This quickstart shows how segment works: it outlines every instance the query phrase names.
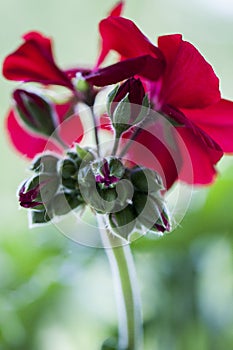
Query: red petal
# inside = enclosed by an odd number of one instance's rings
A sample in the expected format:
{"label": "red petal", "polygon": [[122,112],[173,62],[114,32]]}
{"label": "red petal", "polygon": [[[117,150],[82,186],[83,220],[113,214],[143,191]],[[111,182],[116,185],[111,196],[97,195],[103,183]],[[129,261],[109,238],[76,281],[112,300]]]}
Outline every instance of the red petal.
{"label": "red petal", "polygon": [[37,136],[30,133],[20,125],[13,110],[11,110],[7,118],[6,122],[6,126],[8,130],[8,134],[10,141],[18,152],[30,159],[34,158],[35,155],[42,152],[46,149],[60,153],[60,152],[57,146],[51,142],[48,145],[48,140]]}
{"label": "red petal", "polygon": [[[216,175],[215,163],[222,157],[223,153],[219,150],[207,147],[200,137],[194,134],[190,129],[183,127],[179,128],[179,133],[186,146],[180,145],[180,151],[182,155],[183,161],[183,165],[181,170],[179,174],[179,179],[187,183],[197,185],[206,185],[212,183]],[[193,178],[189,175],[193,171]],[[191,164],[189,163],[191,158]]]}
{"label": "red petal", "polygon": [[76,114],[74,114],[67,119],[60,125],[59,129],[59,133],[62,139],[65,143],[71,147],[74,142],[80,142],[82,139],[84,134],[84,130],[79,116]]}
{"label": "red petal", "polygon": [[64,86],[70,89],[74,89],[71,83],[63,71],[59,69],[54,60],[52,52],[51,40],[39,33],[35,32],[30,32],[24,36],[25,42],[14,52],[7,56],[3,64],[3,74],[7,79],[11,80],[29,82],[38,82],[44,84],[52,84]]}
{"label": "red petal", "polygon": [[194,46],[188,42],[182,40],[182,35],[167,35],[159,38],[158,45],[165,57],[167,65],[160,95],[160,99],[162,103],[166,103],[174,106],[178,108],[202,108],[219,101],[220,97],[219,86],[219,81],[214,72],[210,64],[208,64],[204,58]]}
{"label": "red petal", "polygon": [[109,16],[117,16],[115,17],[121,16],[121,15],[123,11],[124,5],[124,1],[119,1],[111,10],[109,13]]}
{"label": "red petal", "polygon": [[100,22],[99,26],[99,30],[102,37],[102,49],[100,55],[98,59],[97,66],[101,64],[110,50],[114,50],[120,54],[124,58],[131,58],[139,56],[148,55],[158,58],[162,58],[160,50],[149,41],[148,39],[131,20],[125,18],[119,17],[108,17]]}
{"label": "red petal", "polygon": [[233,102],[222,99],[220,102],[204,109],[192,110],[184,110],[185,115],[209,135],[220,145],[224,152],[233,153]]}
{"label": "red petal", "polygon": [[[154,170],[158,172],[162,178],[164,185],[168,190],[177,179],[179,170],[180,170],[182,163],[182,159],[178,148],[176,142],[167,142],[165,138],[165,134],[163,128],[163,126],[158,123],[158,124],[151,125],[141,132],[127,152],[126,159],[138,165],[141,165]],[[129,137],[129,133],[127,136]]]}
{"label": "red petal", "polygon": [[104,68],[96,70],[91,73],[84,76],[87,81],[91,84],[98,86],[104,86],[117,83],[124,80],[129,78],[135,75],[139,75],[147,79],[153,80],[157,80],[160,76],[164,70],[164,66],[163,61],[157,58],[152,57],[149,55],[141,56],[125,60]]}

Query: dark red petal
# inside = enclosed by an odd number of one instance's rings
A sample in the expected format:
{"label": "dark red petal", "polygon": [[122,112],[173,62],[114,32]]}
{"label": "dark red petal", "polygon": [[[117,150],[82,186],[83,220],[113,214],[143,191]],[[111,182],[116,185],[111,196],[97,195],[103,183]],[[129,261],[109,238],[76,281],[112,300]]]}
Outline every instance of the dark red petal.
{"label": "dark red petal", "polygon": [[204,58],[194,46],[188,42],[182,40],[182,35],[175,35],[161,36],[158,41],[158,45],[165,57],[167,65],[160,95],[160,99],[162,103],[166,103],[174,106],[178,108],[203,108],[218,102],[220,98],[219,85],[219,81],[214,72],[210,64],[208,64]]}
{"label": "dark red petal", "polygon": [[159,49],[151,43],[148,39],[131,20],[125,18],[119,17],[108,17],[100,22],[99,26],[99,30],[102,38],[102,49],[97,62],[98,67],[104,60],[110,50],[114,50],[120,54],[124,58],[131,58],[139,56],[148,55],[155,57],[163,58],[163,57]]}
{"label": "dark red petal", "polygon": [[[198,136],[193,133],[189,128],[179,128],[179,133],[186,146],[186,148],[180,144],[180,150],[182,155],[183,161],[183,166],[179,174],[179,179],[189,184],[200,185],[206,185],[211,183],[215,180],[216,172],[215,165],[222,156],[223,152],[217,150],[212,148],[206,147],[206,144]],[[191,170],[193,173],[193,178],[189,176]],[[190,158],[192,163],[190,166]],[[191,165],[192,169],[189,169]],[[186,152],[188,148],[188,153]],[[189,157],[186,155],[189,154]]]}
{"label": "dark red petal", "polygon": [[59,149],[56,145],[51,142],[50,141],[48,145],[48,140],[42,138],[30,133],[20,125],[13,110],[11,110],[8,115],[6,122],[7,129],[9,138],[11,143],[18,152],[30,159],[34,158],[35,155],[42,152],[46,149],[60,153]]}
{"label": "dark red petal", "polygon": [[30,32],[24,36],[25,42],[14,52],[7,56],[3,64],[3,74],[7,79],[11,80],[29,82],[38,82],[44,84],[52,84],[64,86],[72,90],[73,87],[70,81],[64,72],[58,68],[53,58],[51,40],[39,33],[35,32]]}
{"label": "dark red petal", "polygon": [[220,102],[204,109],[192,110],[184,110],[184,112],[189,119],[191,120],[215,140],[221,147],[224,152],[231,153],[233,152],[233,102],[226,100],[222,99]]}
{"label": "dark red petal", "polygon": [[[182,163],[182,159],[173,134],[173,140],[166,141],[166,134],[164,133],[162,124],[158,123],[156,126],[156,122],[154,125],[150,125],[147,129],[143,130],[132,144],[127,153],[126,157],[129,161],[134,163],[138,165],[141,165],[154,170],[158,172],[162,178],[165,188],[169,189],[178,178],[178,173],[181,168]],[[129,136],[129,133],[123,137]]]}
{"label": "dark red petal", "polygon": [[109,16],[117,16],[115,17],[121,16],[121,15],[123,11],[124,5],[124,1],[119,1],[111,10],[109,13]]}
{"label": "dark red petal", "polygon": [[163,72],[164,68],[164,63],[161,59],[155,58],[149,55],[141,56],[125,60],[104,68],[96,70],[91,73],[83,76],[91,84],[98,86],[104,86],[116,83],[129,78],[135,75],[139,75],[147,79],[153,80],[157,80]]}

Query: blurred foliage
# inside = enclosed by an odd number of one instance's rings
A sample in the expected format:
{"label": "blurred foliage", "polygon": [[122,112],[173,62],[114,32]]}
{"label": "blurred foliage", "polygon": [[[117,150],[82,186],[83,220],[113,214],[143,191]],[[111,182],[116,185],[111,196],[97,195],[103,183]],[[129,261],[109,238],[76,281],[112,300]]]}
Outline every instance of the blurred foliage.
{"label": "blurred foliage", "polygon": [[[1,192],[0,249],[0,350],[55,350],[100,349],[104,339],[116,336],[117,319],[111,277],[106,258],[102,250],[80,246],[64,237],[52,226],[47,226],[43,229],[28,230],[25,210],[18,211],[15,194],[18,185],[25,177],[26,161],[15,155],[4,134],[0,137],[1,156]],[[179,228],[162,238],[146,237],[132,243],[141,291],[145,325],[145,350],[222,350],[233,348],[233,200],[233,162],[230,158],[224,160],[219,168],[221,174],[214,185],[208,188],[195,190],[189,210]],[[64,3],[53,0],[36,2],[27,0],[11,0],[0,4],[2,18],[0,26],[1,59],[19,43],[19,36],[28,30],[37,29],[55,38],[57,60],[66,66],[81,62],[94,63],[97,48],[96,39],[96,29],[99,19],[104,16],[114,1],[108,0],[94,1],[68,0]],[[159,0],[147,0],[141,1],[127,0],[126,15],[136,20],[137,24],[152,38],[161,33],[181,32],[199,48],[213,65],[220,79],[224,96],[233,99],[232,86],[233,68],[232,59],[233,47],[231,38],[233,13],[231,2],[222,1],[219,9],[209,1]],[[0,79],[0,106],[2,126],[9,103],[9,94],[14,84]]]}

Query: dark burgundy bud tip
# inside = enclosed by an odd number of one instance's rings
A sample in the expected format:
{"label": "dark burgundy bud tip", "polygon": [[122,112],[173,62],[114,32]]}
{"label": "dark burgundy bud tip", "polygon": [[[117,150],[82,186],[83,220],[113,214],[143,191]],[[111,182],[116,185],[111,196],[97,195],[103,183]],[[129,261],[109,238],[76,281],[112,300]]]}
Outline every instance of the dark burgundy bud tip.
{"label": "dark burgundy bud tip", "polygon": [[56,176],[49,174],[41,174],[27,180],[21,187],[18,194],[19,198],[20,205],[25,208],[30,209],[40,210],[44,209],[44,204],[49,202],[54,196],[57,191],[59,184],[58,178]]}
{"label": "dark burgundy bud tip", "polygon": [[28,182],[25,182],[22,186],[19,191],[19,201],[21,206],[28,209],[30,208],[34,208],[38,206],[44,204],[40,201],[38,201],[38,197],[40,192],[40,184],[37,184],[34,188],[27,190],[26,189],[26,183]]}
{"label": "dark burgundy bud tip", "polygon": [[54,131],[58,125],[58,117],[52,104],[46,97],[34,92],[29,91],[21,89],[14,90],[13,97],[14,101],[16,110],[23,124],[33,132],[41,134],[45,136],[51,136]]}
{"label": "dark burgundy bud tip", "polygon": [[101,187],[106,188],[114,186],[121,179],[124,174],[125,170],[123,165],[122,164],[119,159],[113,158],[108,158],[110,159],[105,158],[103,160],[92,163],[92,168],[95,178],[96,183],[98,183]]}

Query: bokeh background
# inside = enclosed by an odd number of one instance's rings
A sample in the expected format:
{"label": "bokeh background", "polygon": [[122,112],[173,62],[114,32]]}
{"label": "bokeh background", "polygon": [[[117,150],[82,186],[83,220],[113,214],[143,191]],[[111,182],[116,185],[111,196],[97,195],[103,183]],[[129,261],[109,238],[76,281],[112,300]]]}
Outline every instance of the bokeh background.
{"label": "bokeh background", "polygon": [[[117,318],[110,270],[103,250],[80,246],[66,238],[53,225],[28,230],[26,211],[18,209],[15,192],[19,184],[28,174],[28,162],[14,152],[8,142],[4,127],[4,120],[10,101],[10,92],[16,85],[0,78],[0,107],[1,129],[0,146],[1,176],[0,206],[0,350],[100,350],[103,340],[116,334]],[[219,177],[214,185],[207,188],[195,189],[188,212],[179,227],[171,234],[161,239],[146,238],[136,241],[132,246],[136,263],[142,299],[145,325],[145,350],[227,350],[233,348],[233,158],[225,157],[219,165]],[[79,63],[94,64],[98,49],[98,21],[105,16],[113,4],[114,0],[68,0],[64,1],[50,0],[9,0],[0,2],[0,61],[20,43],[20,35],[34,28],[54,38],[56,56],[60,65],[65,67]],[[153,41],[159,34],[181,33],[199,49],[213,66],[220,79],[222,93],[225,98],[233,99],[233,4],[231,0],[126,0],[125,16],[134,20]]]}

